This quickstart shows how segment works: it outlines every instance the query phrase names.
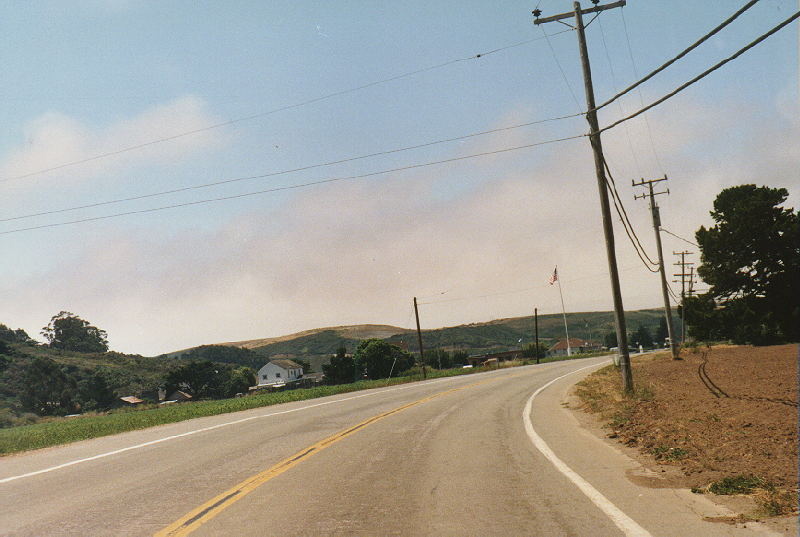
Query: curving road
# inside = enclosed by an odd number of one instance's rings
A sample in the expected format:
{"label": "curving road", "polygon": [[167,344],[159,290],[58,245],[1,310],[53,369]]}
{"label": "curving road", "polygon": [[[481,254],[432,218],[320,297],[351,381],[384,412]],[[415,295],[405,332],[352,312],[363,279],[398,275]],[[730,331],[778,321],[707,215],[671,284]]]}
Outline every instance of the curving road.
{"label": "curving road", "polygon": [[638,487],[624,476],[637,465],[581,428],[561,403],[569,386],[608,359],[591,358],[416,383],[200,419],[0,459],[0,534],[17,536],[274,535],[503,535],[590,536],[643,535],[768,535],[765,529],[751,524],[747,529],[701,521],[700,515],[726,514],[708,501],[684,491]]}

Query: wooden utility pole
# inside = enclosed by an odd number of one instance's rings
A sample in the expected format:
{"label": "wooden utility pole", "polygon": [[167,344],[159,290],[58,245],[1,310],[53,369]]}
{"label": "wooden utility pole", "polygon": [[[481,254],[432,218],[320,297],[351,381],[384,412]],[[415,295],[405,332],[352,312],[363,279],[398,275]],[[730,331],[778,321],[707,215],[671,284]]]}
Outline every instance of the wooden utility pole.
{"label": "wooden utility pole", "polygon": [[[685,261],[685,256],[693,253],[689,251],[682,251],[680,252],[673,252],[673,255],[677,255],[681,257],[681,261],[673,264],[681,267],[680,273],[673,274],[673,276],[680,277],[681,289],[681,318],[682,322],[681,343],[683,344],[685,340],[685,307],[686,285],[686,276],[690,277],[690,283],[693,278],[693,266],[691,267],[694,263]],[[686,266],[690,266],[692,270],[690,273],[686,273]],[[672,281],[677,283],[677,279]]]}
{"label": "wooden utility pole", "polygon": [[619,349],[623,391],[627,393],[633,393],[633,382],[627,340],[627,331],[619,281],[619,276],[616,258],[614,238],[604,166],[604,160],[595,103],[589,59],[582,15],[624,6],[627,1],[619,1],[582,10],[579,2],[575,1],[573,5],[575,11],[539,19],[540,11],[537,9],[533,12],[536,18],[534,24],[540,24],[569,18],[574,16],[578,38],[583,73],[587,107],[586,117],[590,127],[589,139],[593,150],[597,182],[599,192],[609,272],[611,281],[617,338]]}
{"label": "wooden utility pole", "polygon": [[427,378],[426,367],[424,359],[421,332],[419,318],[417,301],[417,297],[413,297],[413,302],[415,314],[417,331],[418,341],[420,360],[422,367],[423,374],[423,378]]}
{"label": "wooden utility pole", "polygon": [[535,339],[535,349],[536,363],[538,364],[540,363],[539,348],[539,342],[538,319],[538,308],[535,308],[534,317]]}
{"label": "wooden utility pole", "polygon": [[658,182],[667,180],[666,174],[663,178],[645,181],[643,178],[639,183],[632,181],[632,187],[647,185],[649,192],[644,194],[634,196],[635,200],[649,197],[653,226],[656,238],[657,249],[662,292],[669,340],[673,359],[678,360],[679,356],[678,346],[675,341],[669,294],[667,285],[660,232],[660,215],[659,208],[655,200],[655,195],[669,194],[669,190],[654,193],[653,184]]}

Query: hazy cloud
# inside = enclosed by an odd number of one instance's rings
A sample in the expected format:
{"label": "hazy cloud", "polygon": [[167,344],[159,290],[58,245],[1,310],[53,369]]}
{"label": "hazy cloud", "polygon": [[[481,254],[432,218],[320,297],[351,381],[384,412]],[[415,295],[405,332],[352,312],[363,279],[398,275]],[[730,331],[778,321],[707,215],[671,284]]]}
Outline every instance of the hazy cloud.
{"label": "hazy cloud", "polygon": [[[205,127],[216,122],[207,110],[205,102],[198,97],[186,96],[144,111],[138,115],[109,125],[99,127],[86,124],[58,112],[49,112],[30,121],[24,130],[22,143],[8,152],[0,162],[0,178],[9,179],[57,166],[86,159]],[[159,143],[64,169],[48,175],[58,179],[60,184],[69,184],[104,173],[113,172],[132,165],[175,160],[220,143],[221,131],[207,131],[175,139],[167,143]]]}
{"label": "hazy cloud", "polygon": [[[221,223],[218,229],[182,232],[166,237],[106,236],[87,245],[77,260],[57,268],[58,283],[45,284],[34,297],[18,292],[35,282],[16,282],[4,291],[9,303],[26,299],[26,314],[40,316],[42,326],[48,317],[64,307],[76,312],[108,331],[113,348],[129,352],[158,353],[198,344],[272,336],[326,325],[377,322],[411,326],[411,297],[435,296],[422,306],[422,322],[428,328],[531,313],[535,306],[543,313],[561,311],[557,290],[546,283],[556,263],[562,277],[564,300],[569,311],[603,310],[612,308],[592,160],[588,142],[298,191],[282,208],[268,212],[253,210]],[[795,193],[798,183],[800,138],[796,120],[783,123],[752,118],[746,139],[725,136],[726,109],[696,105],[697,115],[655,116],[662,160],[669,169],[671,196],[659,196],[665,227],[692,240],[694,231],[707,222],[712,201],[721,188],[743,182],[789,187]],[[662,304],[657,277],[642,268],[617,222],[616,239],[626,308],[656,307]],[[636,174],[623,133],[605,137],[609,155],[617,162],[617,186],[647,250],[656,255],[646,202],[634,202],[630,181]],[[113,127],[116,134],[131,139],[168,115],[156,112]],[[481,177],[471,188],[458,190],[454,196],[438,196],[462,177]],[[50,121],[73,134],[79,147],[85,137],[74,123]],[[664,236],[664,249],[670,263],[672,251],[689,245]],[[639,152],[642,125],[631,124]],[[36,282],[57,280],[37,275]],[[509,133],[505,143],[520,135]]]}

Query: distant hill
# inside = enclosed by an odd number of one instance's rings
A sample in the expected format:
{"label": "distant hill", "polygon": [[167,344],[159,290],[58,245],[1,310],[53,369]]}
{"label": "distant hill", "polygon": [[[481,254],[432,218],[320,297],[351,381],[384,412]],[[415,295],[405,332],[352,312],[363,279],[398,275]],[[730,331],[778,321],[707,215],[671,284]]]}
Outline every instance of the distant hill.
{"label": "distant hill", "polygon": [[[381,338],[402,346],[413,352],[418,352],[416,331],[388,325],[354,325],[314,329],[283,336],[217,344],[252,350],[265,362],[270,359],[283,358],[304,360],[310,362],[314,371],[320,371],[321,367],[340,346],[344,345],[352,353],[359,341],[369,338]],[[447,350],[463,350],[471,354],[476,354],[514,349],[533,341],[534,324],[533,315],[421,331],[424,348],[441,348]],[[567,322],[571,336],[601,342],[606,334],[614,331],[613,312],[580,312],[567,314]],[[628,331],[632,332],[642,325],[655,332],[663,315],[663,309],[646,309],[626,313]],[[564,322],[561,314],[539,315],[539,339],[547,343],[564,337]],[[184,355],[193,349],[188,349],[164,355],[171,357]]]}

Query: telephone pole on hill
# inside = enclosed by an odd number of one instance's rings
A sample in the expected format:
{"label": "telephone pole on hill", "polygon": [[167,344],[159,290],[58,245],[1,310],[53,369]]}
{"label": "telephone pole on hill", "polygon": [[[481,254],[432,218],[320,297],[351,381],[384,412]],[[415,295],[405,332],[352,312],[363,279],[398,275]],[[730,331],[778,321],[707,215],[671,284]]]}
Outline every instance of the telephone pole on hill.
{"label": "telephone pole on hill", "polygon": [[659,208],[655,200],[655,195],[669,194],[669,190],[658,192],[654,192],[653,184],[667,180],[666,175],[662,178],[647,181],[642,178],[639,183],[632,181],[632,187],[648,185],[648,192],[640,195],[635,195],[634,200],[639,199],[650,198],[650,206],[657,247],[662,293],[664,304],[668,334],[672,356],[675,360],[679,359],[678,348],[675,341],[670,302],[667,285],[660,232],[660,215]]}
{"label": "telephone pole on hill", "polygon": [[[673,274],[673,276],[680,277],[681,287],[681,314],[682,324],[681,343],[685,342],[685,304],[687,275],[689,278],[689,284],[690,294],[691,296],[693,285],[693,267],[694,263],[685,261],[685,256],[693,253],[689,251],[682,251],[680,252],[673,252],[673,255],[681,256],[681,261],[673,264],[681,267],[680,273]],[[691,270],[689,273],[686,273],[686,267],[689,266]],[[673,280],[676,284],[678,280]]]}
{"label": "telephone pole on hill", "polygon": [[573,5],[574,11],[539,19],[541,11],[536,8],[533,12],[536,25],[574,17],[578,37],[587,105],[586,117],[590,127],[589,138],[594,155],[597,183],[600,197],[603,227],[612,289],[616,330],[619,349],[623,391],[627,393],[633,393],[633,382],[627,340],[627,331],[621,295],[615,249],[614,237],[607,190],[608,186],[604,168],[604,160],[597,116],[588,52],[582,15],[624,6],[627,1],[621,0],[603,5],[596,5],[598,0],[593,0],[596,6],[582,10],[579,2],[575,1]]}

